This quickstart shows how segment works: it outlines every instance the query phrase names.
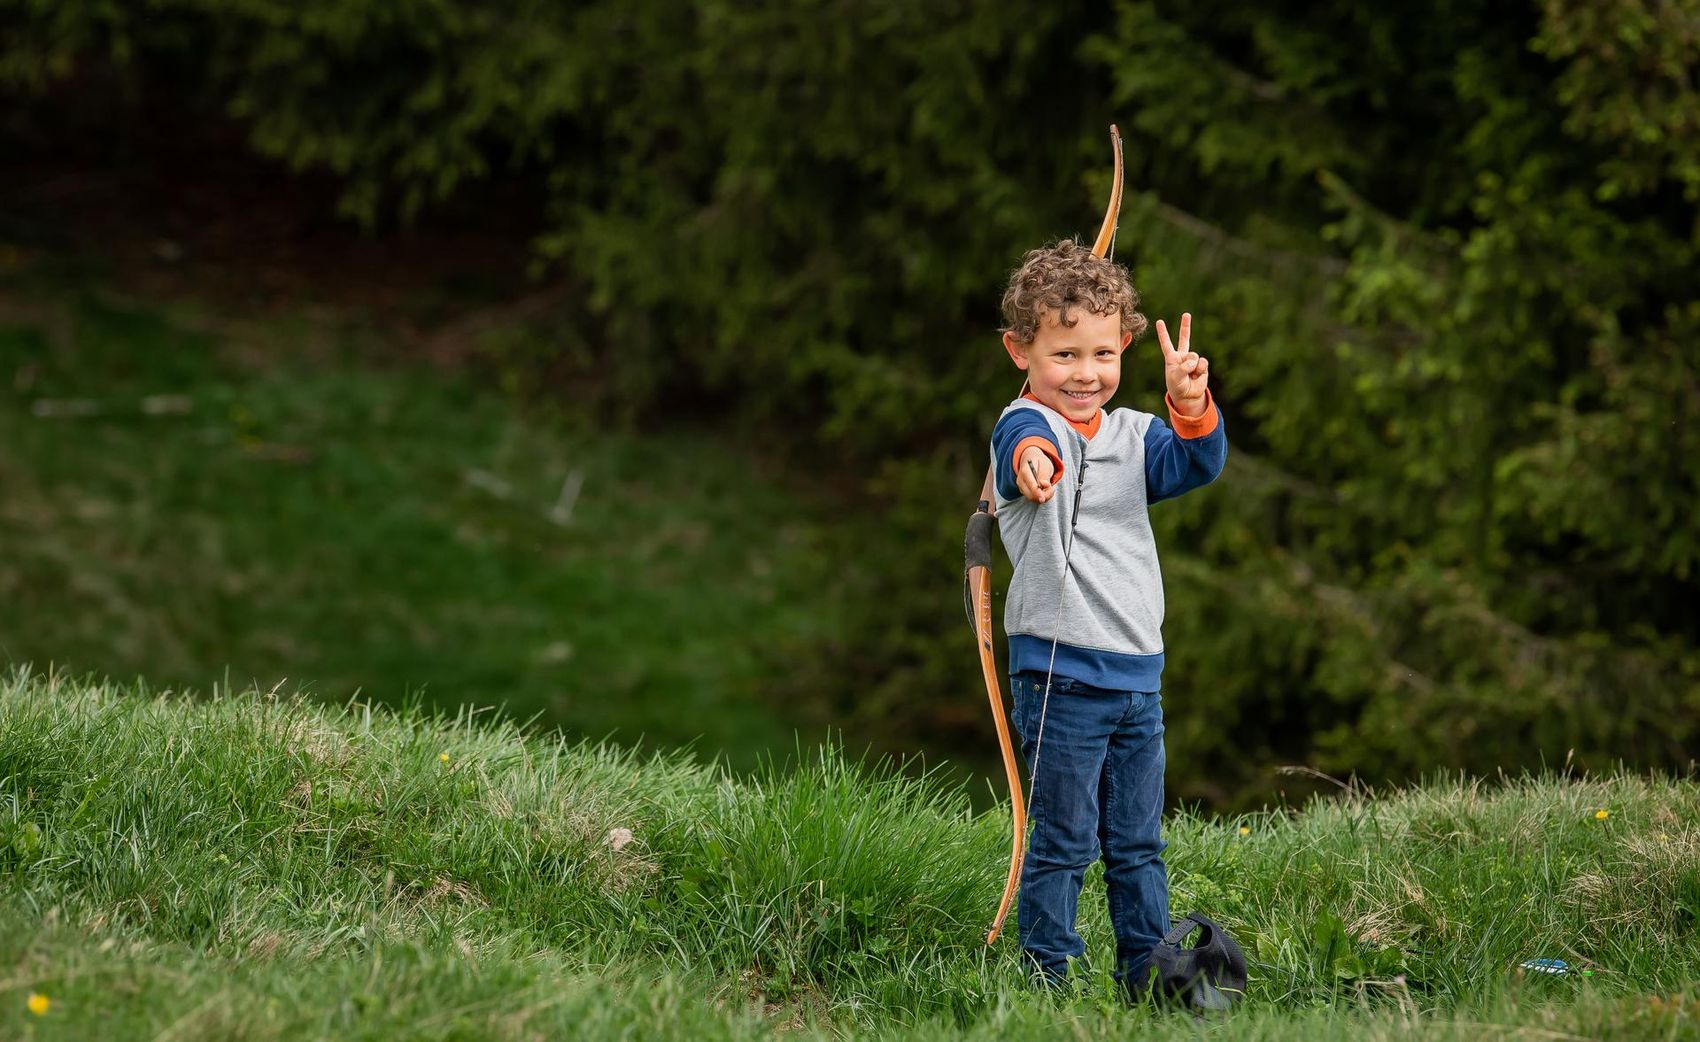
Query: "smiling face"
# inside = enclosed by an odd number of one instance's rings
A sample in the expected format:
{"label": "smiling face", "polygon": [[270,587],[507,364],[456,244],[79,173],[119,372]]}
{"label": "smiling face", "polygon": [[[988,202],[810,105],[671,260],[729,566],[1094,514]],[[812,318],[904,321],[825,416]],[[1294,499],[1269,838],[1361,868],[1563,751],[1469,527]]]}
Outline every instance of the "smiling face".
{"label": "smiling face", "polygon": [[1079,308],[1070,308],[1075,325],[1061,326],[1057,310],[1047,309],[1042,313],[1033,342],[1024,344],[1007,331],[1002,341],[1015,364],[1027,373],[1031,391],[1039,401],[1074,422],[1088,422],[1111,397],[1119,385],[1121,356],[1133,337],[1131,332],[1122,332],[1120,311],[1096,315]]}

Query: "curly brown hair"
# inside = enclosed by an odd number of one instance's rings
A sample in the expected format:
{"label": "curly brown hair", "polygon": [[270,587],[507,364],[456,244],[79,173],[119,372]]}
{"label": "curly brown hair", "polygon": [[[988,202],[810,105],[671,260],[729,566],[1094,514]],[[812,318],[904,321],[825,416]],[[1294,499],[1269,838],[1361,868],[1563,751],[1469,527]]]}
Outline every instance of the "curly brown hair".
{"label": "curly brown hair", "polygon": [[1072,308],[1078,306],[1093,314],[1106,315],[1120,311],[1122,332],[1131,332],[1137,338],[1147,327],[1147,318],[1136,310],[1140,298],[1124,265],[1093,255],[1090,249],[1070,238],[1046,247],[1029,251],[1011,277],[1001,305],[1007,328],[1021,343],[1031,343],[1036,337],[1044,310],[1056,310],[1060,326],[1071,327],[1079,320],[1071,315]]}

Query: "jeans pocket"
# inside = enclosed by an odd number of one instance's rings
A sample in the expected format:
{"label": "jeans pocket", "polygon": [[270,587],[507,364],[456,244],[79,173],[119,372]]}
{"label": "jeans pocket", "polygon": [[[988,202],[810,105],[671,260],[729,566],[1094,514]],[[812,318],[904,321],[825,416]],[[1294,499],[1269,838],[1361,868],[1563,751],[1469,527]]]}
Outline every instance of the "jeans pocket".
{"label": "jeans pocket", "polygon": [[1018,674],[1010,677],[1011,711],[1011,722],[1018,736],[1025,736],[1025,707],[1029,699],[1030,685],[1022,675]]}
{"label": "jeans pocket", "polygon": [[1067,677],[1059,676],[1054,674],[1048,677],[1040,676],[1033,680],[1032,685],[1036,698],[1042,700],[1048,696],[1055,697],[1064,693],[1076,690],[1082,686],[1079,682]]}
{"label": "jeans pocket", "polygon": [[1056,675],[1047,676],[1035,671],[1027,671],[1011,677],[1012,722],[1018,734],[1025,738],[1037,738],[1035,731],[1041,727],[1050,702],[1061,696],[1078,690],[1083,686],[1073,679]]}

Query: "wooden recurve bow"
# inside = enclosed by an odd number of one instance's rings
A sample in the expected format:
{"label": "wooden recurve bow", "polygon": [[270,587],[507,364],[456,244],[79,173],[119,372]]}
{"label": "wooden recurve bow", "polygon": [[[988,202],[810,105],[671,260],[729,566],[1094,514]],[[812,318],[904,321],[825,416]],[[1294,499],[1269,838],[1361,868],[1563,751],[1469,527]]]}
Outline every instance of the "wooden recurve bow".
{"label": "wooden recurve bow", "polygon": [[[1012,804],[1012,849],[1005,887],[985,943],[993,944],[1001,932],[1016,892],[1023,863],[1027,836],[1027,811],[1008,719],[1004,707],[994,650],[991,599],[991,535],[996,516],[995,462],[988,468],[976,508],[968,523],[965,537],[966,595],[977,642],[982,673],[1000,747]],[[1114,174],[1109,202],[1092,253],[1100,257],[1112,256],[1123,190],[1122,144],[1116,126],[1109,128],[1114,152]]]}

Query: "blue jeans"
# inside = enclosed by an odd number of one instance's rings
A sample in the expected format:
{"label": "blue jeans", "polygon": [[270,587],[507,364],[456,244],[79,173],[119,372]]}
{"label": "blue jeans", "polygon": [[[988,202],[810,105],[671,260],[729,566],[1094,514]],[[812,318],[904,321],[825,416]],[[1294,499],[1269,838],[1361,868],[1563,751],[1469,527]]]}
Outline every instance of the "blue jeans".
{"label": "blue jeans", "polygon": [[1028,958],[1051,981],[1065,977],[1069,958],[1083,956],[1085,944],[1074,928],[1086,868],[1102,855],[1109,913],[1117,950],[1116,978],[1132,992],[1144,984],[1150,953],[1169,928],[1168,887],[1161,832],[1165,760],[1161,693],[1103,690],[1058,675],[1052,679],[1041,744],[1039,730],[1046,675],[1025,671],[1012,677],[1013,720],[1031,776],[1036,753],[1039,761],[1030,811],[1031,839],[1021,878],[1017,915],[1019,941]]}

